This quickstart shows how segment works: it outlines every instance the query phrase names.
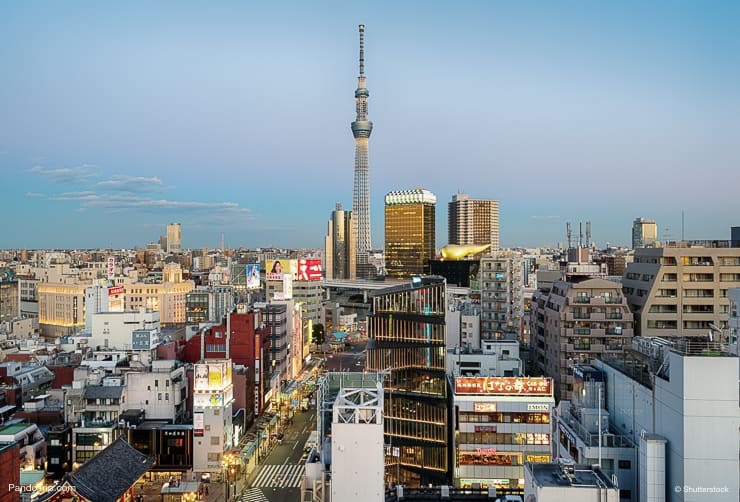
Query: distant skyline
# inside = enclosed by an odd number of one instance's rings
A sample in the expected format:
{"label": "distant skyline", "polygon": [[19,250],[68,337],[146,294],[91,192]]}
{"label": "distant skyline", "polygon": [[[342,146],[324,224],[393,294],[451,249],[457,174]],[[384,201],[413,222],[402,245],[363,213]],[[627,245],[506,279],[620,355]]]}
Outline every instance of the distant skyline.
{"label": "distant skyline", "polygon": [[43,1],[0,4],[0,59],[0,164],[3,220],[0,248],[129,248],[157,241],[169,222],[181,222],[183,248],[218,247],[223,232],[227,247],[322,247],[328,219],[337,202],[351,210],[355,143],[349,125],[354,118],[357,75],[357,25],[365,24],[365,66],[374,126],[369,148],[372,236],[374,249],[383,245],[383,198],[389,191],[423,187],[437,195],[437,249],[447,243],[447,204],[455,193],[500,200],[501,247],[553,246],[566,242],[565,222],[591,221],[596,244],[630,245],[633,219],[643,217],[656,220],[660,239],[680,240],[683,210],[686,239],[729,239],[731,226],[740,226],[740,92],[736,83],[740,80],[740,2],[649,2],[269,2],[59,2]]}

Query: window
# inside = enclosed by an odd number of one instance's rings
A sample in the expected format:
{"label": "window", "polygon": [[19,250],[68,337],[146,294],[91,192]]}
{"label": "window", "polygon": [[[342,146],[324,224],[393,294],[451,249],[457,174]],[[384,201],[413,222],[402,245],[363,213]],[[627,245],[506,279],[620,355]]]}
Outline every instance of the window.
{"label": "window", "polygon": [[208,462],[220,462],[221,460],[221,455],[220,451],[215,453],[208,453]]}
{"label": "window", "polygon": [[631,469],[631,461],[629,460],[619,460],[618,463],[618,468],[621,469]]}
{"label": "window", "polygon": [[165,393],[165,400],[167,400],[168,402],[169,398],[169,393]]}
{"label": "window", "polygon": [[155,384],[154,382],[155,387],[158,387],[158,380],[155,380]]}
{"label": "window", "polygon": [[57,457],[50,457],[49,459],[49,463],[53,465],[58,465],[59,463],[59,458]]}
{"label": "window", "polygon": [[161,401],[162,399],[162,393],[158,393],[158,400]]}
{"label": "window", "polygon": [[211,436],[210,439],[210,443],[212,446],[216,446],[220,445],[220,437],[218,436]]}

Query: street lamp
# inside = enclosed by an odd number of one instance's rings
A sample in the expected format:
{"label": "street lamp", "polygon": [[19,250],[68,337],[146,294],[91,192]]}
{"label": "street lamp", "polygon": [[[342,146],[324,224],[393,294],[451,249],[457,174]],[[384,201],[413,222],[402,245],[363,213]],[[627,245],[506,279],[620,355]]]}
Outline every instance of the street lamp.
{"label": "street lamp", "polygon": [[225,476],[226,480],[225,487],[225,501],[229,502],[230,498],[230,491],[232,476],[234,468],[239,463],[238,457],[234,454],[226,454],[222,461],[222,465],[225,471]]}

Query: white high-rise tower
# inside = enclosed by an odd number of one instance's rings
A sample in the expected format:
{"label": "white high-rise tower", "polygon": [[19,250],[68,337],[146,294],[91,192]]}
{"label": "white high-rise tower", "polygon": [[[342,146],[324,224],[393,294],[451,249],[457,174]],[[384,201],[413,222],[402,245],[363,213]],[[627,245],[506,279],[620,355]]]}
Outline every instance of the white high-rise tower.
{"label": "white high-rise tower", "polygon": [[355,92],[356,104],[356,120],[352,122],[351,127],[355,141],[355,156],[353,202],[352,213],[356,223],[357,240],[356,251],[356,259],[357,275],[361,277],[370,275],[372,268],[369,264],[369,255],[371,248],[370,210],[370,188],[368,150],[368,142],[373,126],[372,122],[367,119],[368,109],[367,101],[370,93],[365,86],[364,63],[364,25],[359,25],[360,46],[358,86]]}

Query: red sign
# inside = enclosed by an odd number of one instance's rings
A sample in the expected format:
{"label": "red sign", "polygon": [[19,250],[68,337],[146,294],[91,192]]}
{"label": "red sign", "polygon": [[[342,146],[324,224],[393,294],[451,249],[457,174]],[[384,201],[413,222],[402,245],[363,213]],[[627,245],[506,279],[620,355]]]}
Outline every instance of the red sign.
{"label": "red sign", "polygon": [[460,394],[510,395],[527,395],[548,396],[552,396],[552,378],[518,377],[457,377],[455,383],[455,393]]}
{"label": "red sign", "polygon": [[321,259],[299,259],[297,266],[297,280],[302,281],[317,281],[322,279]]}
{"label": "red sign", "polygon": [[108,290],[108,296],[115,296],[119,295],[124,294],[125,290],[125,286],[116,286],[114,287],[109,287]]}
{"label": "red sign", "polygon": [[474,429],[475,432],[497,432],[497,426],[475,426]]}

